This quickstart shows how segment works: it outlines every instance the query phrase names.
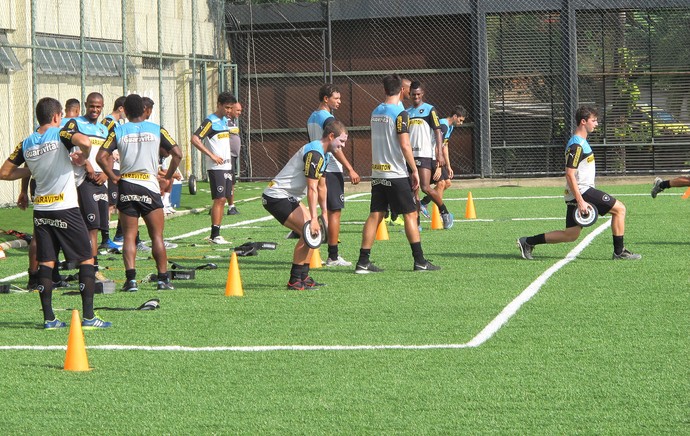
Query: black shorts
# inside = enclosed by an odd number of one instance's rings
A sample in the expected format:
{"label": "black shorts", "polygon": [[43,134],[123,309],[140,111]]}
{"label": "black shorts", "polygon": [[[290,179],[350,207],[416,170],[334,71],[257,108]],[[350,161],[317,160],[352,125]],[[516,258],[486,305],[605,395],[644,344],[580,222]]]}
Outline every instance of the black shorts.
{"label": "black shorts", "polygon": [[142,217],[147,215],[154,210],[163,208],[162,198],[160,193],[151,191],[144,187],[121,179],[119,183],[119,197],[117,205],[118,210],[126,215],[136,217]]}
{"label": "black shorts", "polygon": [[233,179],[233,175],[232,170],[207,170],[212,197],[212,199],[216,199],[225,198],[229,199],[232,193]]}
{"label": "black shorts", "polygon": [[344,180],[342,172],[326,172],[325,177],[326,177],[327,195],[327,211],[338,211],[344,208]]}
{"label": "black shorts", "polygon": [[264,194],[262,197],[262,203],[265,209],[283,225],[294,210],[300,207],[300,201],[293,197],[279,199],[268,196]]}
{"label": "black shorts", "polygon": [[[114,206],[117,204],[118,194],[118,189],[119,191],[118,185],[109,180],[108,185],[109,205]],[[119,176],[121,171],[113,169],[114,174]]]}
{"label": "black shorts", "polygon": [[417,210],[416,202],[411,187],[411,183],[409,178],[398,178],[394,179],[372,179],[371,184],[371,197],[370,212],[385,212],[389,208],[396,213],[401,214],[405,214],[413,212]]}
{"label": "black shorts", "polygon": [[34,211],[34,237],[37,243],[37,262],[58,261],[58,251],[62,250],[66,260],[79,263],[92,258],[91,240],[88,231],[78,207],[63,210],[51,211]]}
{"label": "black shorts", "polygon": [[[431,170],[436,168],[435,161],[432,160],[432,158],[418,157],[414,157],[416,168],[424,168],[429,169]],[[433,165],[432,167],[432,163],[434,163]]]}
{"label": "black shorts", "polygon": [[108,189],[105,185],[97,185],[89,180],[85,180],[77,189],[80,208],[85,224],[89,230],[95,229],[106,230],[109,228],[109,212]]}
{"label": "black shorts", "polygon": [[431,183],[437,183],[441,181],[449,180],[449,174],[446,166],[441,167],[441,175],[439,179],[437,180],[433,180],[433,176],[436,171],[437,166],[437,161],[433,159],[432,164]]}
{"label": "black shorts", "polygon": [[[607,214],[613,207],[617,201],[615,198],[604,192],[594,188],[590,188],[582,194],[583,200],[595,206],[600,216]],[[573,214],[578,204],[573,200],[566,202],[567,207],[566,216],[566,228],[574,227],[578,225],[575,221]]]}

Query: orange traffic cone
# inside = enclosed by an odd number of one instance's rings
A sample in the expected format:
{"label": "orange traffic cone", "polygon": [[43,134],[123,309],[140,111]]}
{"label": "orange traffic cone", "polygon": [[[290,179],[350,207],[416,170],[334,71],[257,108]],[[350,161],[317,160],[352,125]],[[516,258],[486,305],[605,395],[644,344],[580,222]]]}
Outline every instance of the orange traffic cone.
{"label": "orange traffic cone", "polygon": [[377,228],[376,236],[375,240],[389,240],[389,236],[386,223],[385,224],[385,220],[381,220]]}
{"label": "orange traffic cone", "polygon": [[688,187],[684,193],[681,198],[684,199],[686,199],[690,197],[690,186],[689,189]]}
{"label": "orange traffic cone", "polygon": [[233,251],[231,255],[230,263],[228,271],[228,275],[226,283],[225,294],[226,297],[234,296],[239,297],[245,296],[244,295],[237,258],[237,254]]}
{"label": "orange traffic cone", "polygon": [[468,196],[467,200],[465,216],[466,219],[475,219],[477,218],[474,204],[472,194],[471,192],[468,192]]}
{"label": "orange traffic cone", "polygon": [[312,250],[312,254],[309,267],[312,269],[322,268],[322,260],[320,254],[320,249],[317,248]]}
{"label": "orange traffic cone", "polygon": [[86,350],[83,332],[81,326],[81,322],[78,310],[73,310],[72,315],[72,320],[70,325],[70,329],[64,365],[64,370],[69,371],[90,371]]}
{"label": "orange traffic cone", "polygon": [[443,224],[438,207],[435,203],[432,203],[431,225],[431,229],[434,230],[442,230],[444,229]]}

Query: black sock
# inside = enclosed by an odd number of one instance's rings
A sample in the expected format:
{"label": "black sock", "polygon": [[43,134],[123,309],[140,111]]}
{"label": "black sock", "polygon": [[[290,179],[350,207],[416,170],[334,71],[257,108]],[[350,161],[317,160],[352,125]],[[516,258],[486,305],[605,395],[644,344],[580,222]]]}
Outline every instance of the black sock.
{"label": "black sock", "polygon": [[31,287],[35,287],[38,282],[38,278],[37,276],[38,270],[34,271],[28,270],[29,279],[28,281],[30,289]]}
{"label": "black sock", "polygon": [[220,226],[218,225],[212,225],[211,234],[210,238],[213,239],[218,236],[220,235]]}
{"label": "black sock", "polygon": [[79,266],[79,284],[82,301],[83,313],[83,319],[91,319],[95,317],[93,306],[95,287],[95,269],[93,265],[86,264]]}
{"label": "black sock", "polygon": [[138,230],[137,232],[136,239],[135,241],[137,245],[141,243],[142,241],[140,237],[140,234]]}
{"label": "black sock", "polygon": [[296,283],[300,281],[301,281],[301,273],[302,265],[298,264],[292,264],[290,275],[289,283]]}
{"label": "black sock", "polygon": [[125,271],[126,277],[126,279],[128,282],[136,279],[136,269],[129,269]]}
{"label": "black sock", "polygon": [[614,253],[617,254],[621,254],[624,248],[624,237],[623,235],[619,236],[613,236]]}
{"label": "black sock", "polygon": [[307,263],[306,263],[301,266],[300,277],[301,280],[305,280],[308,278],[309,274],[310,265]]}
{"label": "black sock", "polygon": [[365,265],[370,262],[369,261],[369,260],[371,249],[368,249],[360,248],[360,252],[358,262],[358,264]]}
{"label": "black sock", "polygon": [[540,234],[529,237],[527,237],[526,240],[527,244],[534,246],[537,245],[546,243],[545,238],[545,234]]}
{"label": "black sock", "polygon": [[62,277],[60,274],[58,265],[56,262],[56,264],[52,270],[51,269],[51,273],[52,281],[55,283],[60,283],[58,282],[62,281]]}
{"label": "black sock", "polygon": [[158,272],[157,277],[159,282],[166,282],[166,284],[169,280],[169,276],[168,272],[166,272],[162,273]]}
{"label": "black sock", "polygon": [[416,263],[421,264],[425,263],[426,261],[424,257],[422,248],[421,244],[421,240],[420,242],[412,243],[410,244],[412,251],[413,257]]}
{"label": "black sock", "polygon": [[98,256],[95,256],[93,257],[94,261],[94,270],[97,271],[99,270]]}
{"label": "black sock", "polygon": [[424,205],[426,206],[427,205],[431,202],[431,198],[427,195],[424,195],[426,196],[422,198],[420,202]]}
{"label": "black sock", "polygon": [[102,242],[105,242],[110,239],[109,234],[109,230],[101,230],[101,238]]}
{"label": "black sock", "polygon": [[659,186],[663,189],[667,189],[671,187],[670,184],[670,180],[663,180]]}
{"label": "black sock", "polygon": [[118,220],[115,236],[116,239],[122,239],[123,237],[123,232],[121,223],[119,219]]}
{"label": "black sock", "polygon": [[328,257],[330,260],[334,260],[334,261],[338,259],[338,246],[337,244],[333,245],[328,244]]}
{"label": "black sock", "polygon": [[448,212],[447,208],[445,204],[441,204],[443,205],[439,206],[439,212],[442,214],[447,214]]}
{"label": "black sock", "polygon": [[52,308],[52,292],[53,288],[52,271],[50,267],[40,264],[37,272],[38,288],[41,305],[45,321],[50,321],[56,319]]}
{"label": "black sock", "polygon": [[396,221],[398,217],[398,214],[392,211],[391,210],[390,217],[391,221]]}

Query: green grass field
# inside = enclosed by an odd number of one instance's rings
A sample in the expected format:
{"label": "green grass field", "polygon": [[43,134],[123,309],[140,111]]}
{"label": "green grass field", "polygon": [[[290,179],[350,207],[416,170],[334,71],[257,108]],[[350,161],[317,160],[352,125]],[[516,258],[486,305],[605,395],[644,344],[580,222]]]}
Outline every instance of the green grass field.
{"label": "green grass field", "polygon": [[[108,331],[85,331],[91,372],[75,373],[62,370],[69,330],[48,332],[38,328],[42,318],[37,293],[0,294],[0,433],[199,434],[271,433],[286,434],[455,434],[478,433],[549,434],[690,434],[689,279],[686,230],[688,202],[680,199],[680,188],[650,199],[649,185],[599,186],[624,202],[628,208],[626,246],[644,256],[640,261],[612,261],[611,229],[596,237],[577,258],[553,274],[505,325],[478,347],[464,347],[510,303],[550,267],[566,256],[578,243],[538,246],[531,262],[520,258],[515,238],[563,227],[562,187],[505,187],[472,189],[478,221],[463,220],[467,192],[458,181],[445,197],[457,220],[452,230],[431,231],[425,221],[422,239],[426,257],[444,268],[440,273],[413,273],[411,251],[400,226],[389,227],[390,241],[376,241],[370,258],[386,272],[372,275],[353,275],[353,268],[312,269],[312,276],[328,285],[316,291],[295,292],[285,290],[294,241],[283,239],[287,231],[274,220],[253,222],[267,215],[258,199],[239,203],[240,216],[225,217],[223,235],[237,245],[249,240],[278,242],[278,249],[239,259],[245,297],[224,297],[230,251],[203,241],[208,231],[174,241],[181,246],[168,252],[169,258],[183,264],[218,263],[217,271],[198,270],[195,281],[175,281],[176,291],[159,292],[146,282],[133,294],[96,295],[96,306],[136,307],[151,297],[161,298],[159,311],[98,312],[115,325]],[[343,215],[341,255],[356,262],[369,196],[364,194],[348,202]],[[166,220],[165,236],[171,238],[211,226],[209,217],[203,212]],[[0,279],[26,271],[26,250],[9,250],[0,264]],[[4,208],[1,227],[31,232],[30,213]],[[106,275],[122,284],[125,272],[120,257],[100,257]],[[54,292],[55,309],[81,308],[80,297]],[[260,196],[262,184],[242,183],[236,197],[247,200]],[[183,196],[183,209],[211,204],[208,193]],[[156,271],[153,260],[138,260],[138,279]],[[608,216],[583,232],[583,237],[608,222]],[[61,348],[11,349],[7,346],[57,346]],[[58,317],[70,322],[70,312],[57,311]],[[133,346],[125,349],[106,349],[107,345]],[[12,282],[24,287],[26,276]],[[161,350],[162,345],[188,348]]]}

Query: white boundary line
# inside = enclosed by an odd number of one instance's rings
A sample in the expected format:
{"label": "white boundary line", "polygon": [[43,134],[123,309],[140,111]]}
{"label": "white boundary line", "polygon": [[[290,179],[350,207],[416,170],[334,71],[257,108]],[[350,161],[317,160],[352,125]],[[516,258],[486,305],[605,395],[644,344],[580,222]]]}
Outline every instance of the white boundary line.
{"label": "white boundary line", "polygon": [[[489,340],[500,328],[504,326],[515,313],[537,293],[550,277],[576,258],[596,237],[611,226],[611,220],[607,220],[589,234],[562,259],[557,262],[544,272],[514,299],[485,327],[473,338],[469,342],[458,344],[395,345],[293,345],[196,347],[170,345],[166,346],[107,345],[88,346],[87,349],[98,350],[131,351],[167,351],[190,352],[216,352],[220,351],[243,352],[300,351],[345,351],[368,350],[414,350],[476,348]],[[15,350],[66,350],[66,346],[20,346],[0,346],[0,351]]]}

